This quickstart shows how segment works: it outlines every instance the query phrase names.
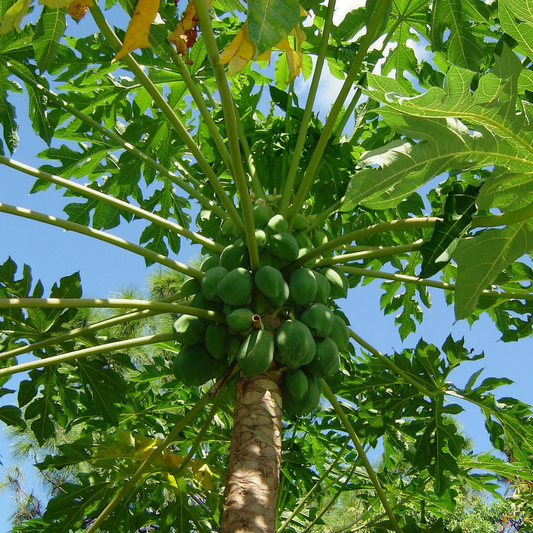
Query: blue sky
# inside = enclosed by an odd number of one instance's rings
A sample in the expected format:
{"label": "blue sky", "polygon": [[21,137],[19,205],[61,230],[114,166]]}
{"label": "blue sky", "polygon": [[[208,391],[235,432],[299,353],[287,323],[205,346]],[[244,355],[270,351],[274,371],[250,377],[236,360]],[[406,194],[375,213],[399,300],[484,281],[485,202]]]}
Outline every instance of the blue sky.
{"label": "blue sky", "polygon": [[[530,384],[533,367],[531,360],[533,340],[529,339],[508,345],[498,341],[499,335],[491,321],[485,316],[470,328],[465,321],[455,322],[452,308],[445,305],[441,291],[433,291],[433,308],[425,311],[424,325],[403,344],[397,334],[393,316],[383,317],[379,309],[380,281],[374,281],[368,286],[358,287],[342,306],[352,325],[368,342],[386,354],[406,346],[414,346],[420,337],[440,347],[450,332],[456,339],[465,336],[465,345],[477,352],[484,351],[486,356],[483,360],[468,364],[453,376],[458,386],[464,385],[470,375],[480,368],[485,368],[482,377],[505,376],[514,380],[514,385],[503,387],[496,392],[502,396],[513,396],[533,404],[533,389]],[[62,277],[80,270],[85,297],[110,297],[118,289],[129,287],[142,287],[147,275],[144,259],[110,245],[31,221],[0,213],[0,265],[10,255],[20,268],[26,263],[32,266],[34,279],[41,279],[47,290]],[[65,202],[60,193],[52,188],[36,195],[28,195],[34,179],[4,167],[0,167],[0,202],[29,208],[63,217],[61,209]],[[35,137],[27,121],[19,115],[21,144],[15,155],[17,159],[34,166],[41,164],[34,154],[45,147],[44,143]],[[459,418],[466,434],[474,439],[476,451],[489,450],[490,446],[483,427],[483,421],[476,409],[468,408]],[[112,230],[115,234],[137,243],[143,222],[137,221]],[[185,243],[178,259],[184,263],[199,253],[198,248],[189,248]],[[337,80],[327,78],[322,87],[323,94],[331,94],[339,84]],[[5,440],[0,442],[0,461],[9,465],[9,454]],[[9,514],[9,505],[5,498],[0,497],[0,517]],[[1,400],[7,404],[16,401],[8,395]],[[0,523],[0,533],[8,532],[7,524]],[[344,9],[352,6],[350,2],[341,2]],[[30,476],[27,485],[36,484]],[[21,97],[13,102],[24,104]]]}

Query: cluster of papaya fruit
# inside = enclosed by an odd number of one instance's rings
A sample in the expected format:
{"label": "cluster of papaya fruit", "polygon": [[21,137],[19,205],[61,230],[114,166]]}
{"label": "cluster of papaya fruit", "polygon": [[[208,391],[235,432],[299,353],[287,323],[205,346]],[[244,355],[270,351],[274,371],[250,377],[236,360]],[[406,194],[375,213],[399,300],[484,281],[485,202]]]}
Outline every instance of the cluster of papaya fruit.
{"label": "cluster of papaya fruit", "polygon": [[[273,215],[271,209],[263,204],[255,204],[253,211],[261,267],[253,274],[251,270],[247,248],[238,235],[223,251],[220,256],[211,255],[200,265],[204,275],[201,280],[190,279],[183,285],[182,294],[194,295],[190,303],[192,307],[217,311],[224,314],[226,323],[208,323],[204,319],[182,314],[173,324],[174,339],[182,346],[173,363],[174,374],[186,385],[200,385],[222,374],[232,360],[236,359],[244,375],[250,377],[267,371],[275,360],[283,371],[284,409],[298,415],[309,413],[317,407],[321,393],[321,379],[339,371],[341,362],[339,353],[348,350],[349,332],[345,316],[339,311],[331,311],[333,300],[346,297],[348,288],[347,278],[335,266],[312,270],[312,264],[294,269],[289,266],[313,248],[314,244],[304,231],[310,223],[304,216],[297,216],[290,234],[287,220],[279,214]],[[235,231],[227,220],[221,228],[223,234],[230,235]],[[327,237],[323,234],[311,236],[318,246]]]}

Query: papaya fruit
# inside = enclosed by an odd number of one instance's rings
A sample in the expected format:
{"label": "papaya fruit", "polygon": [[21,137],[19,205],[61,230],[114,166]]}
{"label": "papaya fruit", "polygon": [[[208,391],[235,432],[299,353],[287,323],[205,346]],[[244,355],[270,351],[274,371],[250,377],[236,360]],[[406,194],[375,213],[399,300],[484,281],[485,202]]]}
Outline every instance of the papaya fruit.
{"label": "papaya fruit", "polygon": [[280,233],[288,231],[288,221],[281,214],[277,214],[270,218],[267,224],[268,228],[270,229],[272,233]]}
{"label": "papaya fruit", "polygon": [[293,236],[297,242],[300,249],[305,248],[303,249],[309,250],[308,251],[313,249],[313,246],[311,241],[308,236],[304,233],[300,231],[296,231],[292,233]]}
{"label": "papaya fruit", "polygon": [[317,291],[314,300],[315,303],[321,303],[327,305],[328,300],[330,293],[331,288],[329,283],[325,276],[319,272],[314,272],[317,283]]}
{"label": "papaya fruit", "polygon": [[219,283],[217,287],[217,293],[223,302],[229,305],[240,306],[245,306],[250,302],[253,285],[252,276],[250,272],[243,268],[239,267],[230,271]]}
{"label": "papaya fruit", "polygon": [[295,260],[298,258],[299,248],[297,241],[290,233],[282,232],[271,235],[269,240],[271,253],[275,256],[284,261],[290,262]]}
{"label": "papaya fruit", "polygon": [[259,258],[261,266],[271,266],[279,270],[283,267],[283,262],[278,258],[273,255],[270,251],[270,246],[267,246],[259,250]]}
{"label": "papaya fruit", "polygon": [[205,298],[209,300],[216,301],[221,301],[217,295],[217,287],[219,282],[228,274],[228,270],[221,266],[217,266],[208,270],[204,275],[201,281],[201,287],[202,293]]}
{"label": "papaya fruit", "polygon": [[222,235],[227,236],[231,236],[233,233],[234,227],[235,229],[234,223],[231,219],[227,219],[222,222],[221,227],[221,231]]}
{"label": "papaya fruit", "polygon": [[282,290],[278,297],[274,298],[267,298],[267,300],[274,308],[278,308],[283,306],[287,301],[289,299],[290,293],[289,285],[283,280],[283,285]]}
{"label": "papaya fruit", "polygon": [[298,370],[292,370],[283,374],[284,380],[285,385],[287,389],[292,395],[298,399],[302,399],[307,391],[308,387],[308,380],[306,374],[302,370],[296,369]]}
{"label": "papaya fruit", "polygon": [[255,232],[255,237],[258,249],[260,250],[264,248],[267,244],[268,240],[266,232],[262,229],[256,229]]}
{"label": "papaya fruit", "polygon": [[227,327],[218,323],[211,323],[206,327],[204,338],[204,343],[209,354],[214,358],[218,360],[226,357],[229,347],[231,335]]}
{"label": "papaya fruit", "polygon": [[213,268],[219,266],[219,260],[220,260],[219,256],[213,255],[214,256],[209,256],[201,263],[200,270],[204,273]]}
{"label": "papaya fruit", "polygon": [[262,373],[269,369],[273,361],[274,353],[274,339],[266,330],[255,330],[248,335],[242,343],[237,354],[237,361],[245,376],[249,378]]}
{"label": "papaya fruit", "polygon": [[188,278],[182,285],[180,291],[181,296],[185,297],[192,296],[196,294],[201,291],[201,284],[200,280],[193,278]]}
{"label": "papaya fruit", "polygon": [[328,281],[330,285],[330,297],[334,299],[342,298],[346,298],[348,293],[348,281],[346,276],[340,270],[335,267],[324,267],[319,271],[324,275]]}
{"label": "papaya fruit", "polygon": [[213,360],[202,343],[197,344],[184,346],[175,357],[172,364],[172,370],[177,379],[187,386],[198,386],[202,385],[213,378]]}
{"label": "papaya fruit", "polygon": [[320,378],[324,378],[337,372],[340,368],[340,358],[337,346],[331,338],[327,337],[316,342],[316,351],[315,356],[311,362],[305,367],[305,370]]}
{"label": "papaya fruit", "polygon": [[293,395],[288,388],[284,381],[282,389],[283,399],[283,409],[287,412],[300,416],[305,415],[317,409],[322,391],[322,384],[320,380],[311,375],[305,374],[308,381],[308,387],[302,398],[300,399]]}
{"label": "papaya fruit", "polygon": [[229,362],[233,361],[236,357],[242,343],[242,339],[239,337],[231,335],[230,342],[228,350],[228,360]]}
{"label": "papaya fruit", "polygon": [[315,337],[327,337],[333,328],[334,319],[334,315],[330,309],[326,305],[319,303],[314,303],[300,315],[300,320],[308,326]]}
{"label": "papaya fruit", "polygon": [[302,267],[297,269],[291,274],[289,282],[290,294],[291,298],[298,304],[302,305],[306,305],[314,301],[317,290],[317,282],[314,273],[309,269],[305,267]]}
{"label": "papaya fruit", "polygon": [[193,345],[198,343],[202,338],[206,329],[206,324],[203,319],[189,315],[182,315],[174,321],[172,328],[174,339],[176,342],[187,345]]}
{"label": "papaya fruit", "polygon": [[293,223],[293,230],[302,230],[306,229],[309,225],[310,223],[306,216],[300,213],[297,213],[295,217]]}
{"label": "papaya fruit", "polygon": [[328,239],[327,235],[323,231],[317,230],[318,231],[314,231],[311,237],[312,244],[316,247],[320,246],[327,243]]}
{"label": "papaya fruit", "polygon": [[204,296],[201,291],[195,295],[191,301],[191,307],[197,308],[199,309],[210,310],[218,312],[223,312],[224,308],[224,304],[220,301],[216,302],[211,300],[207,300]]}
{"label": "papaya fruit", "polygon": [[350,335],[348,327],[345,321],[338,315],[334,314],[334,320],[333,327],[329,335],[329,336],[335,343],[337,347],[340,352],[344,352],[347,350],[349,343]]}
{"label": "papaya fruit", "polygon": [[270,266],[266,265],[259,268],[255,274],[254,281],[257,288],[268,298],[277,298],[283,290],[284,279],[280,271]]}
{"label": "papaya fruit", "polygon": [[270,208],[263,204],[256,204],[252,209],[252,213],[255,227],[260,229],[265,227],[272,216],[272,212]]}
{"label": "papaya fruit", "polygon": [[308,327],[302,322],[295,320],[287,320],[277,329],[275,337],[275,344],[276,348],[275,357],[278,362],[292,369],[296,369],[311,362],[315,356],[316,344],[314,339]]}
{"label": "papaya fruit", "polygon": [[228,314],[227,319],[227,324],[229,328],[237,332],[248,331],[252,326],[252,317],[254,316],[254,312],[247,308],[238,308],[233,310]]}
{"label": "papaya fruit", "polygon": [[249,268],[249,258],[247,249],[242,242],[228,245],[222,252],[220,256],[220,265],[230,271],[231,271],[239,267]]}

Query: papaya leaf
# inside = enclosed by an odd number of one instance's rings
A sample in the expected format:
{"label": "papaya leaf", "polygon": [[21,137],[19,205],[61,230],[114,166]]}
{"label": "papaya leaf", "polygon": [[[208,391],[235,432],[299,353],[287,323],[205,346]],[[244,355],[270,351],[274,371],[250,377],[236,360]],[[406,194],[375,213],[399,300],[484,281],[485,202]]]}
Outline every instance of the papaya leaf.
{"label": "papaya leaf", "polygon": [[472,313],[483,290],[490,288],[491,284],[499,273],[508,265],[533,249],[533,222],[530,219],[510,225],[502,229],[490,229],[463,240],[459,243],[455,255],[458,267],[455,296],[455,315],[457,319],[465,318]]}
{"label": "papaya leaf", "polygon": [[45,7],[42,12],[36,25],[32,41],[36,61],[41,74],[49,70],[55,64],[59,47],[59,41],[63,35],[66,27],[65,16],[64,10]]}
{"label": "papaya leaf", "polygon": [[503,30],[517,41],[518,45],[518,51],[527,56],[533,55],[533,14],[531,10],[531,6],[527,0],[502,0],[498,3],[500,22]]}
{"label": "papaya leaf", "polygon": [[26,423],[22,418],[20,409],[18,407],[10,405],[5,405],[0,407],[0,420],[6,424],[12,426],[16,426],[23,429],[26,429]]}
{"label": "papaya leaf", "polygon": [[300,15],[300,5],[298,0],[248,0],[248,14],[247,18],[248,34],[250,40],[255,46],[257,50],[257,55],[260,55],[273,47],[289,34],[299,21]]}
{"label": "papaya leaf", "polygon": [[437,221],[430,239],[425,241],[420,249],[423,259],[420,277],[425,278],[431,277],[443,268],[449,262],[461,236],[469,229],[473,216],[476,211],[476,199],[479,188],[456,181],[452,190],[448,195],[444,205],[443,221]]}

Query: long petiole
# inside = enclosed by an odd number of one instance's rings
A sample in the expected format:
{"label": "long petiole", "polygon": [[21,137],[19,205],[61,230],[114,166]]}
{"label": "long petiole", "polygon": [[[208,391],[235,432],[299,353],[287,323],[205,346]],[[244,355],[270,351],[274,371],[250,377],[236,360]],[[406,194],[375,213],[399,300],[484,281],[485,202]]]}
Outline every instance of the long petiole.
{"label": "long petiole", "polygon": [[317,247],[301,257],[291,265],[289,271],[291,272],[297,268],[302,266],[310,260],[318,256],[342,247],[352,242],[377,234],[390,231],[404,230],[418,228],[432,228],[439,218],[435,217],[422,217],[411,219],[399,219],[388,222],[380,223],[350,232]]}
{"label": "long petiole", "polygon": [[329,0],[324,25],[320,46],[314,71],[304,112],[302,118],[297,139],[282,195],[279,211],[283,216],[287,216],[290,200],[292,199],[294,184],[301,158],[307,135],[309,125],[320,80],[328,46],[336,0]]}
{"label": "long petiole", "polygon": [[371,22],[367,28],[367,32],[363,38],[359,49],[338,96],[333,105],[327,119],[322,132],[296,195],[288,216],[289,222],[291,224],[303,205],[316,175],[322,156],[333,131],[338,116],[350,91],[363,63],[364,58],[371,44],[373,43],[375,34],[383,16],[385,15],[389,0],[379,0]]}
{"label": "long petiole", "polygon": [[368,351],[383,363],[391,370],[407,382],[412,385],[421,392],[424,396],[433,397],[441,392],[437,390],[432,391],[428,389],[417,380],[411,376],[411,375],[400,368],[391,360],[376,349],[363,339],[354,331],[350,328],[350,337],[356,341],[359,345]]}
{"label": "long petiole", "polygon": [[[20,79],[45,95],[49,100],[94,129],[115,142],[122,148],[147,164],[186,192],[200,203],[212,211],[222,219],[227,218],[226,212],[198,191],[192,187],[185,181],[177,176],[165,167],[128,142],[124,141],[121,136],[101,124],[85,114],[79,111],[60,97],[60,96],[19,71],[8,62],[4,60],[4,64],[8,70]],[[186,171],[180,165],[180,173],[187,175]]]}
{"label": "long petiole", "polygon": [[401,254],[408,252],[415,251],[419,249],[423,243],[422,238],[414,243],[406,245],[402,245],[386,247],[380,247],[372,249],[339,255],[322,259],[315,263],[314,268],[345,263],[352,261],[362,260]]}
{"label": "long petiole", "polygon": [[312,220],[311,224],[304,230],[304,233],[308,234],[318,228],[321,228],[329,217],[331,215],[336,212],[341,208],[344,201],[344,197],[336,202],[326,210],[316,216],[316,218]]}
{"label": "long petiole", "polygon": [[[436,288],[444,290],[455,291],[456,287],[455,284],[430,280],[407,275],[391,273],[349,266],[340,266],[339,269],[344,272],[351,274],[408,283],[413,283],[418,285]],[[526,292],[514,292],[483,290],[481,294],[492,298],[505,300],[520,299],[529,301],[533,301],[533,294]]]}
{"label": "long petiole", "polygon": [[[59,345],[71,339],[84,337],[102,329],[111,327],[128,322],[139,320],[160,314],[166,313],[166,311],[145,309],[146,310],[128,312],[126,314],[99,321],[91,325],[73,329],[63,335],[58,335],[5,352],[0,354],[0,361],[45,348],[54,345]],[[183,297],[178,293],[161,300],[161,303],[171,303]]]}
{"label": "long petiole", "polygon": [[173,339],[173,333],[152,335],[131,339],[113,342],[101,345],[69,352],[59,355],[11,366],[6,368],[0,369],[0,377],[4,377],[38,368],[42,368],[68,362],[89,356],[102,354],[119,350],[126,350],[134,347],[169,341]]}
{"label": "long petiole", "polygon": [[89,299],[67,298],[0,298],[0,309],[15,308],[54,308],[58,309],[77,308],[95,308],[146,309],[163,312],[185,314],[202,318],[216,322],[225,324],[225,319],[222,313],[196,308],[186,305],[135,299]]}
{"label": "long petiole", "polygon": [[125,240],[121,238],[105,232],[53,216],[34,211],[21,207],[0,203],[0,212],[6,213],[37,221],[58,227],[68,231],[72,231],[100,240],[141,256],[147,259],[194,278],[201,279],[204,274],[200,271],[192,268],[184,264],[148,249]]}
{"label": "long petiole", "polygon": [[170,56],[173,62],[184,81],[188,90],[194,101],[207,128],[213,139],[226,166],[231,170],[231,162],[230,155],[223,140],[219,130],[214,121],[209,110],[206,105],[204,100],[183,60],[177,53],[173,46],[170,46]]}
{"label": "long petiole", "polygon": [[[200,149],[196,144],[179,118],[163,96],[131,54],[127,54],[122,60],[137,78],[183,141],[205,174],[218,197],[240,233],[244,233],[244,226],[241,217]],[[98,5],[94,3],[90,10],[96,24],[114,49],[118,51],[122,44],[106,20]]]}
{"label": "long petiole", "polygon": [[85,186],[49,173],[1,155],[0,156],[0,163],[37,178],[61,186],[78,193],[83,196],[99,200],[109,204],[119,209],[133,214],[167,229],[209,249],[216,253],[220,253],[224,247],[202,236],[164,218],[129,203],[110,196]]}
{"label": "long petiole", "polygon": [[325,397],[329,400],[345,429],[349,434],[351,439],[375,489],[387,514],[392,526],[397,533],[402,533],[402,531],[386,495],[369,460],[359,439],[336,397],[331,390],[323,378],[322,381],[323,389]]}
{"label": "long petiole", "polygon": [[224,68],[220,63],[220,58],[206,2],[205,0],[195,0],[196,9],[203,36],[207,54],[212,67],[220,96],[223,111],[231,158],[234,181],[238,192],[245,227],[243,238],[247,244],[252,272],[259,268],[259,256],[255,232],[255,228],[247,178],[244,171],[240,147],[240,143],[234,104]]}

